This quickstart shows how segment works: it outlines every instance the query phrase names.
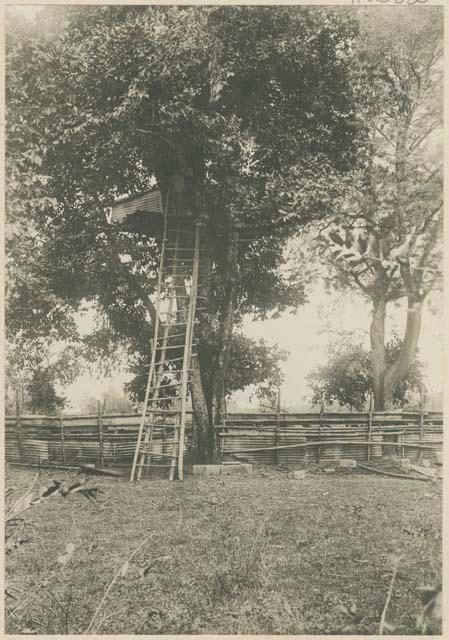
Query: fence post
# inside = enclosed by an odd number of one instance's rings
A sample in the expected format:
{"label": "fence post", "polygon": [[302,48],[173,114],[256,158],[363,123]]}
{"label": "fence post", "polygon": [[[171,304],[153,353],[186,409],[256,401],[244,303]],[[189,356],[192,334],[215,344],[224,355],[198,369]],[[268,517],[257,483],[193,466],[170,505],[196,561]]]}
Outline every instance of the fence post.
{"label": "fence post", "polygon": [[371,450],[372,424],[373,410],[373,394],[374,393],[370,392],[369,401],[368,425],[368,432],[367,455],[367,461],[370,462]]}
{"label": "fence post", "polygon": [[[420,430],[420,444],[423,445],[424,435],[424,404],[425,396],[423,387],[421,385],[420,396],[420,424],[419,422]],[[418,455],[418,463],[420,463],[422,459],[423,451],[420,447]]]}
{"label": "fence post", "polygon": [[100,466],[104,466],[104,441],[102,412],[101,403],[102,402],[98,401],[98,419],[99,441],[99,460]]}
{"label": "fence post", "polygon": [[[321,443],[322,422],[322,420],[324,412],[324,402],[322,397],[321,404],[319,418],[319,442]],[[321,457],[321,444],[318,444],[317,449],[317,463],[320,463]]]}
{"label": "fence post", "polygon": [[61,440],[61,456],[63,464],[67,463],[66,462],[65,449],[65,441],[64,428],[63,421],[62,410],[60,410],[59,415],[60,436]]}
{"label": "fence post", "polygon": [[20,459],[21,462],[25,462],[22,427],[21,416],[21,406],[19,400],[19,393],[16,388],[16,430],[19,449]]}
{"label": "fence post", "polygon": [[276,417],[275,434],[275,464],[276,466],[279,462],[278,450],[277,448],[279,444],[279,428],[280,424],[281,402],[281,393],[280,388],[277,391]]}
{"label": "fence post", "polygon": [[[218,433],[218,439],[220,447],[220,457],[222,460],[225,449],[225,444],[226,422],[226,418],[222,419],[223,424],[222,428]],[[221,437],[220,435],[220,431],[223,435]]]}

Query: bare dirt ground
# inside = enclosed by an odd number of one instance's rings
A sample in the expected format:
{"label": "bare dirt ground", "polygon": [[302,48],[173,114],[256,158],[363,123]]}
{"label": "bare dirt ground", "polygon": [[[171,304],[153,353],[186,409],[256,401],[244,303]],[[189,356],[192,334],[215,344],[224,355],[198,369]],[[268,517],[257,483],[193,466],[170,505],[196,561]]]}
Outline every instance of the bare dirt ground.
{"label": "bare dirt ground", "polygon": [[[86,485],[100,488],[95,502],[78,493],[54,496],[30,507],[6,527],[9,540],[6,558],[6,633],[77,634],[85,632],[103,634],[377,634],[395,564],[397,569],[383,633],[416,634],[416,618],[422,610],[418,589],[441,582],[441,484],[389,478],[349,470],[332,473],[308,472],[305,482],[292,480],[278,470],[264,470],[247,477],[187,478],[184,483],[155,480],[132,484],[122,479],[90,477]],[[27,491],[37,471],[9,466],[6,471],[7,508]],[[41,471],[33,490],[33,496],[55,478],[70,483],[79,476],[55,470]],[[442,633],[438,622],[433,620],[425,633]],[[145,543],[129,562],[126,561],[145,539]]]}

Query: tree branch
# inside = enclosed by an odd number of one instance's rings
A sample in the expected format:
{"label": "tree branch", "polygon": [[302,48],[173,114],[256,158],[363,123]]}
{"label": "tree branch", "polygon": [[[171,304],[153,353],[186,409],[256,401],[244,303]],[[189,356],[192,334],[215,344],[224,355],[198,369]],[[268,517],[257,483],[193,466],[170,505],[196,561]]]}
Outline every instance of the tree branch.
{"label": "tree branch", "polygon": [[443,205],[443,201],[441,201],[431,212],[425,219],[423,225],[420,230],[415,233],[417,234],[414,234],[414,238],[418,237],[418,236],[423,234],[427,229],[434,215],[441,209]]}
{"label": "tree branch", "polygon": [[137,127],[136,128],[137,132],[155,136],[155,137],[164,142],[173,150],[177,152],[181,151],[179,147],[163,136],[156,131],[154,130],[145,129]]}
{"label": "tree branch", "polygon": [[[119,272],[123,275],[125,279],[136,292],[146,308],[154,325],[156,321],[157,315],[156,309],[150,298],[148,293],[143,283],[143,277],[131,272],[122,264],[118,251],[115,250],[112,256],[113,262]],[[115,248],[115,243],[111,241],[111,246]]]}
{"label": "tree branch", "polygon": [[409,146],[409,152],[412,152],[416,150],[428,137],[435,129],[434,125],[426,130],[420,135],[416,136]]}
{"label": "tree branch", "polygon": [[424,273],[427,270],[432,271],[429,269],[425,269],[424,265],[425,265],[429,258],[431,252],[435,245],[435,238],[432,237],[428,239],[425,245],[422,253],[418,261],[418,264],[413,273],[413,277],[418,286],[421,286],[422,284]]}
{"label": "tree branch", "polygon": [[416,297],[416,286],[411,272],[409,263],[405,264],[401,264],[400,269],[401,277],[405,287],[406,292],[409,297]]}
{"label": "tree branch", "polygon": [[360,278],[359,277],[356,273],[352,272],[351,273],[356,283],[362,291],[368,295],[370,295],[369,292],[369,288],[361,282]]}
{"label": "tree branch", "polygon": [[425,283],[422,283],[422,294],[423,300],[435,287],[436,289],[435,284],[438,280],[442,280],[444,276],[440,273],[435,273],[431,280]]}
{"label": "tree branch", "polygon": [[395,146],[394,142],[380,129],[378,127],[374,122],[373,125],[377,132],[394,148]]}

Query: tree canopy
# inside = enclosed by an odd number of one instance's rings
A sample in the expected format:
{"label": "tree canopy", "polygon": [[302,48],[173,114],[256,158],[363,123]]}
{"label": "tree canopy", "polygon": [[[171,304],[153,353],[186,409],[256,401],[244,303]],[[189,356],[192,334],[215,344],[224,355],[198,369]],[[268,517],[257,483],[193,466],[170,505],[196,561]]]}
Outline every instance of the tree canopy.
{"label": "tree canopy", "polygon": [[[12,239],[7,248],[11,260],[8,321],[9,335],[36,330],[30,314],[40,314],[49,331],[71,331],[71,314],[84,300],[96,300],[108,320],[97,334],[103,345],[120,341],[141,364],[147,355],[158,252],[153,239],[130,232],[119,232],[108,224],[105,213],[117,196],[142,190],[170,173],[192,169],[195,188],[195,207],[208,215],[207,238],[210,279],[208,295],[208,321],[202,329],[201,348],[214,357],[202,359],[202,380],[212,380],[206,403],[210,410],[219,411],[231,342],[229,333],[245,312],[263,315],[294,307],[305,301],[304,283],[287,279],[282,272],[284,242],[297,222],[284,215],[282,206],[288,192],[276,188],[298,165],[323,166],[318,175],[323,181],[330,170],[345,171],[351,166],[355,128],[353,120],[353,90],[349,80],[349,53],[357,25],[348,14],[315,7],[243,7],[111,6],[46,8],[37,15],[35,26],[27,28],[10,11],[7,41],[7,210]],[[317,214],[315,191],[309,189],[310,171],[303,172],[304,220]],[[24,276],[19,283],[12,274],[22,254]],[[248,227],[250,238],[239,243]]]}

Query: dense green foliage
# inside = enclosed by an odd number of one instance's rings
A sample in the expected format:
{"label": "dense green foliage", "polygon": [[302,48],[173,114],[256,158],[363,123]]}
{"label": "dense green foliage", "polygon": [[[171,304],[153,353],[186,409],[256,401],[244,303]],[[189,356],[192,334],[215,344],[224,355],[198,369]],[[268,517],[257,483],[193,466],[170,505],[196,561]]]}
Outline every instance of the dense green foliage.
{"label": "dense green foliage", "polygon": [[[371,354],[353,334],[346,334],[327,346],[328,360],[325,364],[319,366],[308,375],[308,385],[312,392],[311,402],[314,406],[328,406],[337,403],[341,406],[361,411],[366,410],[369,405],[369,399],[374,390]],[[410,393],[421,391],[423,383],[422,365],[416,353],[412,363],[406,375],[393,389],[393,402],[396,407],[405,407],[409,402]],[[394,362],[402,345],[398,336],[394,335],[392,340],[387,343],[386,348],[388,364]]]}
{"label": "dense green foliage", "polygon": [[83,352],[82,345],[77,342],[68,344],[52,342],[45,338],[35,338],[31,340],[21,334],[7,344],[7,364],[5,372],[6,384],[6,411],[10,413],[18,411],[22,413],[54,413],[66,406],[66,398],[62,390],[75,380],[81,372],[83,365]]}

